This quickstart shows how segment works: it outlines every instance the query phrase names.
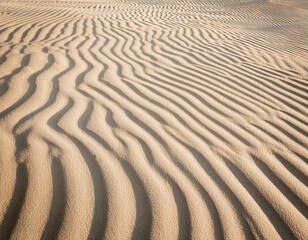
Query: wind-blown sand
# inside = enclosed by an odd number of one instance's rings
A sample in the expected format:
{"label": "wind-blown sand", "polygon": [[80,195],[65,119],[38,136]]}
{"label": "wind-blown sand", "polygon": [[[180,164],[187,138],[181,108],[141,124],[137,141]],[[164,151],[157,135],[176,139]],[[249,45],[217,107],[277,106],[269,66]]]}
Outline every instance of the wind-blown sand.
{"label": "wind-blown sand", "polygon": [[191,1],[182,0],[80,1],[18,1],[0,0],[0,239],[158,239],[308,239],[308,154],[307,150],[308,112],[308,1],[225,0]]}

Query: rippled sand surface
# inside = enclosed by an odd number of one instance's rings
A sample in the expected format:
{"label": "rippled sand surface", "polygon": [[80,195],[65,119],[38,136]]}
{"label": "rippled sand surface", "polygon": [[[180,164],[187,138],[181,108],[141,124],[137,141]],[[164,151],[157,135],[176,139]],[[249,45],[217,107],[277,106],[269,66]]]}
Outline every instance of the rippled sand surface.
{"label": "rippled sand surface", "polygon": [[150,239],[166,240],[177,239],[308,239],[308,150],[308,1],[294,0],[152,0],[50,1],[0,0],[0,239]]}

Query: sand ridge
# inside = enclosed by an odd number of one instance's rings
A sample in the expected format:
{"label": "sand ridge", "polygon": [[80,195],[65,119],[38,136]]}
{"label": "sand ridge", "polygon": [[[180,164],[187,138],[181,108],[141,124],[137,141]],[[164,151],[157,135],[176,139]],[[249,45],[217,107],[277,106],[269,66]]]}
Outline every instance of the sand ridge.
{"label": "sand ridge", "polygon": [[190,0],[166,0],[46,1],[0,1],[0,239],[257,239],[308,239],[308,193],[307,139],[308,71],[307,8],[304,1],[226,0],[204,1]]}

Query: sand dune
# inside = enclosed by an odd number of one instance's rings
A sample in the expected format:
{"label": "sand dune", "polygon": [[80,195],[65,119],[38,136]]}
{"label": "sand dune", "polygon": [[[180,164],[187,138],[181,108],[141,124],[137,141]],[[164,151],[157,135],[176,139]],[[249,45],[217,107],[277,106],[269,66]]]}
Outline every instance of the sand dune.
{"label": "sand dune", "polygon": [[0,239],[248,239],[308,239],[308,153],[307,149],[308,97],[308,5],[306,1],[226,0],[199,1],[195,0],[158,0],[46,1],[16,1],[0,0],[0,235]]}

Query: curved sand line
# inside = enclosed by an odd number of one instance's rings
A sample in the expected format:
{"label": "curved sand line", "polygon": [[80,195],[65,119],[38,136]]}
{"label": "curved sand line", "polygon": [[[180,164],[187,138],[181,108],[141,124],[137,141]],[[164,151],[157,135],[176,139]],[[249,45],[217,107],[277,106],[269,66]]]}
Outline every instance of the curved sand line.
{"label": "curved sand line", "polygon": [[307,140],[308,130],[308,46],[307,37],[308,6],[304,1],[268,0],[201,1],[167,0],[49,1],[0,1],[0,169],[0,239],[245,239],[308,239],[308,233],[308,164]]}

